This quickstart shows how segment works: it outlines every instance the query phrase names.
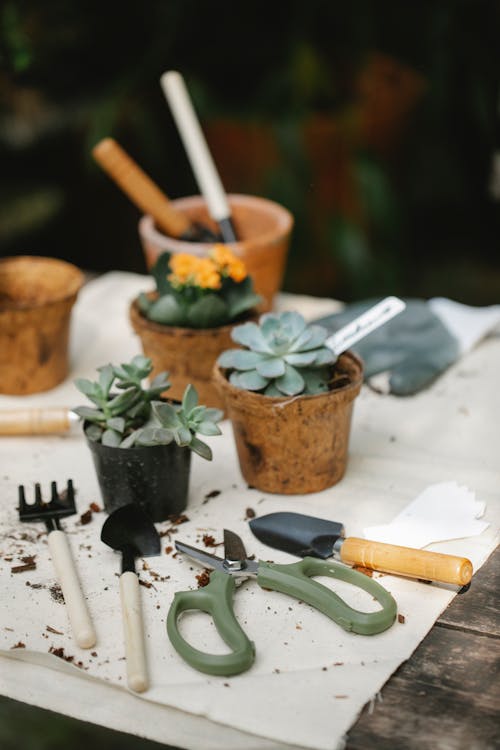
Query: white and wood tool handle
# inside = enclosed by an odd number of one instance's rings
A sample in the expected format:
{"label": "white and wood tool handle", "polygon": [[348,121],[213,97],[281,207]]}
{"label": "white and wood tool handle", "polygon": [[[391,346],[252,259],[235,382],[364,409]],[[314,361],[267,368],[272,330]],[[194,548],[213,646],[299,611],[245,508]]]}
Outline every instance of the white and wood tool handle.
{"label": "white and wood tool handle", "polygon": [[468,559],[450,555],[377,542],[353,537],[342,540],[339,551],[340,559],[347,564],[361,566],[371,570],[406,576],[419,579],[454,584],[462,586],[470,583],[473,571],[472,563]]}
{"label": "white and wood tool handle", "polygon": [[54,530],[48,533],[48,544],[52,559],[62,591],[73,635],[78,646],[82,648],[90,648],[96,644],[96,635],[82,590],[67,538],[64,532],[60,530]]}
{"label": "white and wood tool handle", "polygon": [[105,138],[96,145],[92,151],[93,157],[131,200],[141,211],[152,216],[160,229],[167,234],[174,237],[180,237],[189,232],[190,224],[188,218],[173,208],[168,198],[143,170],[138,165],[121,147],[113,138]]}
{"label": "white and wood tool handle", "polygon": [[60,407],[4,409],[0,410],[0,436],[56,434],[68,432],[73,424],[79,420],[68,408]]}
{"label": "white and wood tool handle", "polygon": [[144,632],[140,599],[140,589],[138,577],[135,572],[127,571],[120,576],[120,591],[126,655],[127,677],[128,686],[135,692],[144,692],[149,686],[145,648]]}
{"label": "white and wood tool handle", "polygon": [[230,209],[225,192],[194,109],[183,78],[179,72],[171,70],[164,73],[160,80],[163,91],[166,97],[200,189],[207,203],[209,212],[213,219],[218,222],[230,216]]}

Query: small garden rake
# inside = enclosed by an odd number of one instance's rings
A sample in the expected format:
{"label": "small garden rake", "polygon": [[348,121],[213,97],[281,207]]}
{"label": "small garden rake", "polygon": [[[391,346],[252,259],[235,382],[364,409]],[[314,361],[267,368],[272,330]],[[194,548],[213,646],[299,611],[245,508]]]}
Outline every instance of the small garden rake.
{"label": "small garden rake", "polygon": [[52,559],[64,598],[72,631],[77,644],[82,648],[90,648],[96,643],[95,631],[87,607],[66,535],[60,525],[60,519],[76,513],[75,494],[72,479],[67,481],[67,489],[63,496],[58,495],[56,482],[51,482],[51,497],[50,502],[43,502],[40,484],[35,483],[35,503],[27,503],[24,486],[19,484],[19,516],[21,521],[29,523],[40,521],[44,521],[48,532],[48,544]]}

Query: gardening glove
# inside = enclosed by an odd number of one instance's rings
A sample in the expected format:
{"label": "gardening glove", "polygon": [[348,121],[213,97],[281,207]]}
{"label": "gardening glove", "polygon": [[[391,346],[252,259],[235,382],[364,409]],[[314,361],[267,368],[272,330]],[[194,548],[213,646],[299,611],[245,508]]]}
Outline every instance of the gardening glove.
{"label": "gardening glove", "polygon": [[[452,364],[471,349],[500,323],[500,305],[478,308],[471,307],[443,298],[433,298],[428,301],[416,299],[405,300],[407,306],[405,310],[358,342],[353,348],[365,362],[365,380],[376,390],[401,396],[414,394],[428,386]],[[335,332],[374,304],[377,300],[370,300],[346,306],[342,312],[313,321],[325,326]]]}

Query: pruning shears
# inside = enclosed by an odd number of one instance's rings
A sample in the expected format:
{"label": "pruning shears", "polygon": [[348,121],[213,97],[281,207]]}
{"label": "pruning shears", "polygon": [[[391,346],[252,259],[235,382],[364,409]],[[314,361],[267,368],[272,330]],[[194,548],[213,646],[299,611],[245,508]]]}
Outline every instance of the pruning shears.
{"label": "pruning shears", "polygon": [[[255,658],[255,648],[236,619],[233,608],[233,596],[236,584],[235,579],[256,576],[257,582],[261,588],[285,593],[316,608],[345,630],[364,635],[373,635],[388,629],[396,619],[397,605],[392,595],[378,583],[365,575],[335,562],[308,557],[292,564],[278,564],[248,559],[242,539],[230,530],[224,530],[224,558],[176,540],[176,549],[212,569],[208,585],[199,589],[175,593],[167,618],[167,632],[172,644],[181,657],[195,669],[213,675],[234,675],[249,669]],[[202,611],[212,616],[216,629],[232,652],[223,654],[212,654],[201,651],[189,644],[179,632],[178,621],[180,614],[189,610]],[[331,589],[313,580],[312,576],[326,576],[348,582],[366,591],[376,599],[382,609],[372,612],[362,612],[351,607]]]}

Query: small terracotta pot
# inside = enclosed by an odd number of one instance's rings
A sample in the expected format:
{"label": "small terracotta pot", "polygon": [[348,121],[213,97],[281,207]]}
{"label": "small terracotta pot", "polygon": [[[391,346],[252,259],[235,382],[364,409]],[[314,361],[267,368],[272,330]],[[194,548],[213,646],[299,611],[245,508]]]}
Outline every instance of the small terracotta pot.
{"label": "small terracotta pot", "polygon": [[230,384],[223,369],[216,365],[214,369],[214,382],[225,402],[225,408],[232,425],[241,471],[248,484],[262,491],[283,494],[303,494],[321,491],[337,483],[345,474],[353,403],[360,391],[363,378],[363,363],[350,351],[339,357],[336,369],[349,377],[350,382],[345,386],[318,395],[275,398],[243,390]]}
{"label": "small terracotta pot", "polygon": [[[274,296],[280,288],[283,279],[293,223],[293,217],[289,211],[275,202],[255,196],[233,194],[228,196],[229,203],[237,234],[242,240],[230,246],[234,253],[244,261],[248,272],[253,279],[255,291],[263,297],[263,302],[259,308],[261,312],[271,309]],[[148,269],[153,266],[160,254],[166,251],[173,253],[182,252],[202,256],[207,256],[214,244],[210,243],[197,243],[178,240],[160,233],[155,227],[153,219],[149,216],[144,216],[139,223],[139,232]],[[218,228],[208,214],[205,201],[202,196],[193,196],[171,201],[174,208],[189,217],[191,221],[201,222],[216,232]]]}
{"label": "small terracotta pot", "polygon": [[71,311],[84,280],[84,274],[75,266],[59,259],[29,256],[6,257],[0,260],[0,392],[9,394],[22,395],[49,390],[64,380],[68,373],[68,348]]}
{"label": "small terracotta pot", "polygon": [[[186,387],[190,382],[197,390],[200,404],[223,409],[223,401],[213,383],[212,374],[214,364],[220,354],[225,350],[236,346],[231,338],[231,332],[236,323],[210,329],[196,329],[163,325],[149,320],[141,314],[136,299],[130,306],[130,319],[135,332],[139,335],[145,356],[151,358],[153,365],[152,377],[165,370],[169,372],[169,379],[172,384],[166,395],[170,399],[181,400]],[[246,319],[256,319],[257,315],[250,315]]]}

